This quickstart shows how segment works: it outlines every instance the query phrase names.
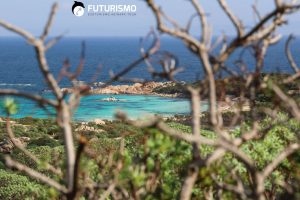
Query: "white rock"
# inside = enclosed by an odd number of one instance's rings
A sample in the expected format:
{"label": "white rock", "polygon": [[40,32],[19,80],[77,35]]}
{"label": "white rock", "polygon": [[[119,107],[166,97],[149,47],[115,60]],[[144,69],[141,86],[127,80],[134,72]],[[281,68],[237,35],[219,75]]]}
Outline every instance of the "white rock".
{"label": "white rock", "polygon": [[105,125],[105,121],[104,121],[100,119],[95,119],[94,122],[95,124],[100,125]]}

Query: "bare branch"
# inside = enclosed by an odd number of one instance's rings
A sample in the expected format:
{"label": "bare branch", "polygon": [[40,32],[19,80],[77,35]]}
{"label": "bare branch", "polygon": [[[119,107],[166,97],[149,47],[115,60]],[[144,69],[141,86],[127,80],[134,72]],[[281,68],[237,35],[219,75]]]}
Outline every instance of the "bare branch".
{"label": "bare branch", "polygon": [[244,29],[242,23],[240,21],[233,13],[230,9],[228,5],[227,4],[226,0],[218,0],[219,3],[222,8],[230,19],[233,24],[235,27],[237,31],[239,39],[240,38],[242,37],[244,33]]}
{"label": "bare branch", "polygon": [[284,106],[286,106],[293,115],[299,122],[300,120],[300,110],[297,103],[293,99],[289,97],[274,83],[272,83],[272,88],[273,90],[276,94],[285,104]]}
{"label": "bare branch", "polygon": [[187,45],[192,46],[191,48],[192,48],[194,52],[197,52],[200,45],[199,41],[191,36],[187,33],[184,31],[180,31],[175,29],[171,29],[169,28],[163,23],[162,18],[161,10],[156,4],[155,6],[154,0],[147,0],[147,3],[148,5],[152,10],[155,15],[157,23],[157,28],[162,32],[166,33],[170,35],[173,35],[185,41]]}
{"label": "bare branch", "polygon": [[117,118],[123,121],[128,124],[130,124],[134,126],[142,128],[155,127],[168,135],[177,139],[183,140],[190,143],[196,142],[200,145],[201,144],[216,145],[215,141],[204,137],[200,135],[199,136],[195,135],[188,134],[177,130],[170,127],[166,124],[159,118],[154,117],[151,119],[142,120],[136,121],[128,119],[128,118],[125,113],[119,112],[116,113],[116,118]]}
{"label": "bare branch", "polygon": [[193,20],[199,15],[197,14],[193,14],[190,18],[186,26],[185,31],[188,33],[189,32],[192,25]]}
{"label": "bare branch", "polygon": [[[272,11],[266,15],[251,29],[241,38],[237,38],[233,40],[226,50],[219,56],[218,60],[219,62],[223,62],[228,59],[228,58],[237,47],[246,45],[250,42],[257,41],[267,36],[273,31],[275,30],[278,25],[282,23],[282,18],[283,14],[288,13],[292,13],[300,9],[300,5],[284,5],[280,7],[277,7]],[[262,29],[262,27],[264,27],[266,23],[270,21],[273,17],[273,23],[267,27]]]}
{"label": "bare branch", "polygon": [[206,16],[206,14],[203,8],[197,0],[191,0],[192,5],[193,5],[196,10],[199,17],[200,17],[202,33],[201,36],[202,40],[201,38],[202,45],[203,44],[207,43],[209,37],[208,36],[209,32],[208,28],[208,24]]}
{"label": "bare branch", "polygon": [[[10,140],[13,144],[16,147],[32,160],[36,163],[38,164],[43,163],[36,156],[29,151],[21,144],[17,142],[16,143],[16,138],[12,130],[10,123],[10,119],[8,116],[6,122],[6,127],[7,133],[10,139]],[[45,168],[45,169],[50,171],[58,175],[62,175],[62,173],[60,169],[57,169],[51,165],[47,162],[44,162]]]}
{"label": "bare branch", "polygon": [[292,144],[291,144],[287,147],[277,156],[276,157],[272,162],[265,167],[262,173],[262,175],[264,179],[268,177],[278,166],[280,163],[290,155],[294,153],[300,149],[300,144],[296,143]]}
{"label": "bare branch", "polygon": [[283,83],[286,84],[290,83],[294,81],[300,77],[300,69],[298,72],[290,76],[283,80]]}
{"label": "bare branch", "polygon": [[199,171],[199,167],[197,165],[191,164],[188,169],[188,174],[181,189],[180,200],[189,200],[191,197],[193,187],[197,179],[197,178]]}
{"label": "bare branch", "polygon": [[26,98],[34,101],[41,105],[51,105],[49,106],[57,107],[58,105],[58,103],[54,100],[43,98],[42,96],[31,94],[25,92],[17,91],[19,90],[7,89],[0,89],[0,96],[16,96]]}
{"label": "bare branch", "polygon": [[50,16],[49,14],[48,20],[44,29],[43,33],[40,37],[41,40],[44,41],[48,35],[49,34],[49,30],[50,30],[53,23],[54,18],[58,9],[58,3],[54,3],[52,6]]}
{"label": "bare branch", "polygon": [[62,185],[50,178],[28,167],[22,164],[11,159],[11,157],[7,156],[5,158],[6,164],[8,167],[17,169],[18,171],[26,173],[29,176],[42,182],[43,183],[48,185],[54,188],[64,194],[68,193],[67,192],[67,189]]}
{"label": "bare branch", "polygon": [[299,68],[294,59],[290,50],[290,45],[291,41],[295,38],[294,37],[293,35],[290,35],[287,40],[285,46],[285,52],[288,59],[290,65],[294,71],[295,73],[299,72]]}
{"label": "bare branch", "polygon": [[30,33],[18,27],[4,21],[0,19],[0,26],[1,26],[6,29],[16,33],[17,34],[18,34],[23,37],[31,43],[35,40],[35,37]]}
{"label": "bare branch", "polygon": [[[194,164],[194,162],[201,162],[202,160],[200,154],[200,149],[197,143],[193,142],[192,144],[193,148],[193,160],[192,164],[188,167],[188,174],[184,181],[181,191],[180,198],[182,200],[186,200],[190,199],[192,194],[192,190],[197,179],[198,174],[199,170],[199,166]],[[200,136],[200,111],[201,107],[200,98],[199,92],[201,91],[199,89],[195,89],[191,87],[187,87],[191,95],[191,101],[192,121],[192,133],[195,137]]]}
{"label": "bare branch", "polygon": [[[109,85],[114,82],[119,80],[121,77],[125,75],[136,67],[142,62],[144,61],[148,62],[147,60],[150,56],[154,54],[159,50],[160,46],[160,41],[159,39],[153,31],[149,31],[151,32],[146,36],[145,40],[152,35],[154,36],[154,39],[150,47],[146,52],[141,46],[141,49],[142,57],[141,57],[133,62],[127,66],[122,70],[116,74],[112,74],[112,75],[109,81],[108,81],[100,87],[103,88]],[[142,45],[144,41],[142,41],[141,44]]]}
{"label": "bare branch", "polygon": [[62,33],[62,34],[55,37],[49,41],[48,42],[45,47],[46,51],[52,47],[56,44],[63,38],[66,33]]}
{"label": "bare branch", "polygon": [[34,46],[39,67],[48,85],[53,92],[59,104],[56,108],[57,112],[57,118],[58,124],[62,130],[64,134],[65,148],[67,163],[67,180],[68,188],[70,191],[73,189],[74,179],[75,155],[73,136],[72,132],[71,123],[71,113],[69,105],[63,100],[64,95],[59,86],[53,75],[50,71],[47,61],[45,53],[47,49],[45,45],[44,39],[48,34],[57,8],[57,4],[54,4],[48,20],[44,30],[44,32],[41,38],[36,38],[29,33],[19,28],[5,22],[1,20],[0,25],[7,29],[16,33],[24,37]]}

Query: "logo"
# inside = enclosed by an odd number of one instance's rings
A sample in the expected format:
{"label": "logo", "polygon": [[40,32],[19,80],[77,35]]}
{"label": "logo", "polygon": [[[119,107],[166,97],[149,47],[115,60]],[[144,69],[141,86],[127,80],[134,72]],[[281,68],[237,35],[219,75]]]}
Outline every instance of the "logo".
{"label": "logo", "polygon": [[99,4],[97,5],[93,4],[89,4],[87,8],[88,12],[88,16],[127,16],[132,16],[136,15],[137,7],[136,5],[132,4]]}
{"label": "logo", "polygon": [[85,7],[83,3],[82,2],[74,1],[74,5],[72,7],[72,11],[75,16],[80,17],[84,15],[84,9]]}
{"label": "logo", "polygon": [[80,17],[84,15],[86,10],[87,14],[87,16],[136,16],[137,8],[137,6],[133,4],[87,4],[85,8],[85,6],[82,2],[78,1],[74,1],[74,3],[72,7],[72,12],[75,16]]}

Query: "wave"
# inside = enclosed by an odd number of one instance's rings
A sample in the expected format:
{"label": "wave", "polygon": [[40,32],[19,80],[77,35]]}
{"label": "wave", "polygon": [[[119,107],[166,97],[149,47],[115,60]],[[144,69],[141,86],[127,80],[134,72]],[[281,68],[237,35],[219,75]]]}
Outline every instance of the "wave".
{"label": "wave", "polygon": [[37,85],[33,84],[16,84],[4,83],[0,83],[0,86],[6,86],[15,87],[13,86],[22,87],[32,87]]}

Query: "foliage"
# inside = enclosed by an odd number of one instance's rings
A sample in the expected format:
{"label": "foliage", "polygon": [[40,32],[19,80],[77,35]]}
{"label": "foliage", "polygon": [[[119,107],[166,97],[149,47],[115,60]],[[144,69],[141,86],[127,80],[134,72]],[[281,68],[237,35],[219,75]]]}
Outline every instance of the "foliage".
{"label": "foliage", "polygon": [[[100,139],[95,137],[90,140],[90,146],[99,156],[102,163],[100,171],[96,163],[85,158],[81,167],[97,181],[105,182],[105,180],[113,177],[112,166],[105,164],[104,160],[108,158],[109,154],[113,153],[113,157],[116,162],[122,156],[123,164],[122,170],[118,173],[118,179],[122,187],[132,190],[137,191],[142,188],[146,189],[143,199],[176,199],[179,195],[186,172],[187,166],[191,159],[191,145],[183,141],[175,140],[153,128],[143,130],[137,131],[132,135],[125,136],[125,149],[121,156],[119,150],[121,143],[121,139],[111,138],[106,131]],[[296,135],[300,128],[298,123],[293,120],[288,120],[287,115],[283,114],[278,116],[278,121],[272,121],[268,117],[260,123],[262,129],[271,123],[275,126],[267,132],[263,140],[252,141],[248,142],[242,146],[243,151],[256,161],[257,168],[261,169],[274,159],[281,151],[285,147],[295,139]],[[209,174],[216,174],[218,179],[234,184],[235,180],[229,177],[232,170],[239,172],[246,187],[250,187],[246,168],[234,155],[227,153],[223,158],[208,168],[204,167],[200,169],[198,180],[193,191],[193,198],[198,199],[204,198],[204,192],[210,188],[217,189],[215,181]],[[282,191],[277,184],[280,181],[290,179],[288,171],[293,171],[297,165],[291,163],[286,159],[272,174],[267,180],[266,184],[267,192],[275,189],[280,196]],[[168,126],[191,134],[191,127],[175,122],[168,122]],[[232,131],[232,137],[238,137],[249,128],[250,123],[244,123],[242,127],[238,127]],[[200,151],[203,156],[209,155],[214,149],[202,144]],[[217,137],[212,131],[201,130],[201,134],[206,137],[213,139]],[[132,131],[132,127],[115,122],[117,127],[124,127],[119,129],[119,135],[127,129]],[[228,192],[223,192],[223,199],[229,199],[238,198],[235,194]],[[114,125],[108,124],[108,126],[102,125],[102,130]],[[288,125],[283,125],[279,122],[287,120]],[[154,176],[158,180],[151,182]],[[142,137],[140,134],[141,131],[145,133]],[[129,142],[131,140],[140,142]]]}
{"label": "foliage", "polygon": [[12,115],[17,113],[17,105],[14,100],[13,98],[6,98],[4,101],[3,106],[7,114]]}
{"label": "foliage", "polygon": [[41,185],[35,182],[30,180],[25,176],[16,174],[12,172],[5,170],[0,169],[0,199],[11,200],[16,200],[20,199],[29,200],[44,200],[49,199],[49,195],[47,187]]}
{"label": "foliage", "polygon": [[[80,165],[83,172],[97,182],[102,183],[114,177],[114,164],[108,165],[108,161],[111,156],[114,161],[123,160],[123,166],[117,175],[120,185],[125,188],[136,191],[143,188],[147,191],[143,194],[143,199],[176,199],[180,192],[187,167],[192,158],[192,148],[190,144],[183,141],[175,140],[154,128],[140,129],[114,120],[103,125],[98,125],[94,123],[87,124],[102,132],[86,132],[86,136],[89,140],[88,147],[96,156],[96,160],[91,160],[88,155],[84,155]],[[261,169],[274,159],[286,146],[295,140],[300,129],[300,125],[294,119],[289,119],[287,114],[281,113],[275,121],[270,118],[266,118],[260,122],[260,129],[266,128],[272,124],[272,127],[261,140],[247,142],[240,148],[255,161],[257,168]],[[60,140],[54,139],[52,135],[59,135],[55,132],[51,133],[40,128],[44,124],[53,122],[46,120],[33,120],[29,127],[13,127],[18,134],[33,136],[27,146],[28,150],[38,157],[42,162],[37,164],[25,156],[22,152],[15,150],[12,155],[18,161],[49,175],[43,168],[43,161],[62,167],[64,158],[64,150]],[[209,188],[218,189],[215,181],[209,174],[216,174],[216,178],[234,184],[235,180],[230,176],[230,171],[234,170],[241,176],[246,187],[250,187],[246,167],[233,155],[228,153],[211,167],[201,167],[198,176],[198,180],[193,190],[193,198],[202,199]],[[25,198],[27,194],[32,194],[34,198],[43,199],[49,190],[21,175],[13,174],[9,171],[1,170],[0,179],[2,182],[10,177],[13,181],[0,188],[0,195],[8,195],[7,198],[22,199],[16,194],[22,194]],[[295,178],[300,161],[300,156],[296,155],[294,161],[285,160],[272,174],[266,181],[267,192],[275,189],[279,194],[284,195],[277,183],[283,180],[289,180],[291,175],[287,172],[293,172]],[[237,137],[251,128],[251,121],[247,121],[231,131],[232,137]],[[168,126],[186,133],[191,134],[191,126],[168,120]],[[213,152],[214,148],[203,144],[200,149],[202,156],[206,156]],[[207,138],[216,139],[217,137],[214,132],[202,129],[201,134]],[[232,192],[223,192],[223,199],[237,198]],[[124,152],[119,154],[123,137],[125,147]],[[7,189],[8,185],[12,188],[21,188],[14,193],[12,189]],[[29,120],[19,119],[16,123],[27,122]],[[76,122],[75,128],[80,125]]]}
{"label": "foliage", "polygon": [[63,146],[52,147],[48,146],[29,146],[28,150],[38,158],[39,158],[41,162],[37,164],[32,160],[25,156],[23,152],[17,151],[13,152],[13,157],[15,157],[19,162],[23,163],[32,168],[36,169],[43,170],[45,161],[46,162],[51,163],[51,164],[61,166],[63,162],[64,158],[63,156],[64,148]]}

